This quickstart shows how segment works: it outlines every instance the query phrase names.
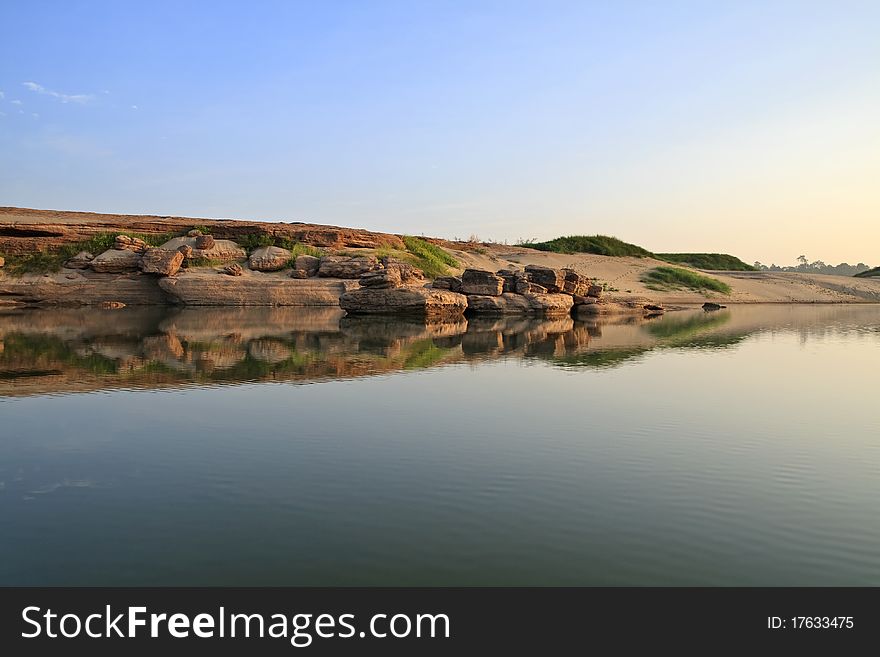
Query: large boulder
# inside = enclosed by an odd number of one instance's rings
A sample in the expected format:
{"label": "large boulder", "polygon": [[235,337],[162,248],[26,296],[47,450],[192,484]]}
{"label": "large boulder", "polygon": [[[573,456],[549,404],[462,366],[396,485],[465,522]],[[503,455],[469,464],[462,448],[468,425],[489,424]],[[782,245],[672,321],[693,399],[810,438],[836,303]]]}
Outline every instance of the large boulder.
{"label": "large boulder", "polygon": [[320,258],[315,256],[303,254],[297,256],[294,262],[294,269],[306,272],[307,276],[316,276],[320,266]]}
{"label": "large boulder", "polygon": [[461,292],[462,278],[455,276],[442,276],[434,279],[432,283],[433,288],[438,289],[449,290],[453,292]]}
{"label": "large boulder", "polygon": [[3,268],[5,265],[5,258],[1,256],[0,257],[0,268]]}
{"label": "large boulder", "polygon": [[658,311],[652,308],[659,308],[649,300],[642,298],[627,299],[614,301],[606,300],[597,300],[593,303],[580,304],[575,307],[577,317],[588,318],[597,316],[620,315],[656,315]]}
{"label": "large boulder", "polygon": [[531,314],[532,310],[529,301],[525,296],[513,293],[502,293],[504,294],[491,296],[479,295],[467,295],[468,310],[475,313],[493,315],[516,314]]}
{"label": "large boulder", "polygon": [[318,273],[319,277],[333,278],[356,279],[366,272],[379,268],[379,263],[377,258],[373,256],[359,256],[355,257],[339,256],[325,256],[320,259],[320,263]]}
{"label": "large boulder", "polygon": [[565,281],[564,273],[549,267],[538,265],[527,265],[524,270],[528,276],[529,281],[545,287],[549,292],[554,293],[562,291]]}
{"label": "large boulder", "polygon": [[89,262],[91,269],[98,273],[118,273],[139,271],[141,262],[141,255],[129,249],[116,249],[114,248],[106,251],[96,257]]}
{"label": "large boulder", "polygon": [[514,277],[514,291],[518,294],[544,294],[548,292],[547,288],[532,282],[531,281],[527,272],[517,272]]}
{"label": "large boulder", "polygon": [[177,250],[184,246],[189,246],[192,250],[189,256],[185,255],[186,259],[203,259],[227,262],[238,260],[244,260],[247,256],[245,250],[233,241],[221,239],[214,239],[211,247],[207,249],[200,249],[197,245],[198,237],[187,237],[175,237],[164,244],[160,247],[167,250]]}
{"label": "large boulder", "polygon": [[145,273],[157,274],[163,276],[174,276],[179,270],[184,260],[184,254],[178,250],[171,251],[158,248],[148,248],[144,253],[141,260],[141,270]]}
{"label": "large boulder", "polygon": [[422,316],[432,318],[459,317],[467,307],[467,297],[461,294],[431,288],[417,287],[400,287],[388,289],[360,288],[344,293],[339,301],[339,306],[351,314],[386,314]]}
{"label": "large boulder", "polygon": [[194,237],[194,244],[192,248],[203,251],[213,249],[216,242],[215,238],[209,234],[202,234]]}
{"label": "large boulder", "polygon": [[586,296],[590,285],[590,280],[572,269],[562,269],[561,272],[564,277],[562,292],[573,295],[582,296]]}
{"label": "large boulder", "polygon": [[504,279],[497,275],[488,271],[468,268],[464,271],[461,278],[461,293],[468,295],[472,294],[476,295],[497,296],[503,293],[504,285]]}
{"label": "large boulder", "polygon": [[64,263],[64,268],[77,269],[84,269],[88,268],[90,263],[95,257],[92,253],[85,251],[81,251]]}
{"label": "large boulder", "polygon": [[249,257],[248,262],[249,268],[256,271],[268,272],[281,270],[286,267],[291,259],[292,254],[289,250],[275,246],[264,246],[254,250]]}
{"label": "large boulder", "polygon": [[505,293],[497,296],[468,295],[468,310],[477,314],[499,315],[516,314],[548,316],[566,315],[570,312],[572,305],[572,297],[564,294],[530,294],[524,295],[513,293]]}
{"label": "large boulder", "polygon": [[568,315],[571,311],[573,304],[573,300],[570,295],[558,293],[550,293],[546,294],[528,294],[524,295],[528,300],[530,305],[536,313],[545,316],[549,316]]}

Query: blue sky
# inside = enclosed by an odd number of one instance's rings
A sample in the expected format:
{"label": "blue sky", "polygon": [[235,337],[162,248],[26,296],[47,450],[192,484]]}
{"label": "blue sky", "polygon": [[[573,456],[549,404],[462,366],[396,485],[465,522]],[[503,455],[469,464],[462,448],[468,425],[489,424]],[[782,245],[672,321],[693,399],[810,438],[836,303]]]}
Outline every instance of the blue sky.
{"label": "blue sky", "polygon": [[575,233],[609,233],[658,251],[729,251],[746,259],[790,263],[801,253],[828,261],[880,263],[880,2],[865,2],[288,2],[52,2],[5,0],[0,7],[0,205],[101,211],[313,221],[408,233],[516,241]]}

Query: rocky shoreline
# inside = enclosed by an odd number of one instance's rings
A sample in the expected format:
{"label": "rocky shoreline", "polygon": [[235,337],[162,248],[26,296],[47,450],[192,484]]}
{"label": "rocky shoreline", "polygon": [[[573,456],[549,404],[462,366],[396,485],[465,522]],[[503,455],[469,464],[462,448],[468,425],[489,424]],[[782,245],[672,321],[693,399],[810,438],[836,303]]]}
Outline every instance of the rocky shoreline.
{"label": "rocky shoreline", "polygon": [[193,228],[184,235],[173,237],[159,246],[151,246],[142,239],[124,234],[116,235],[111,248],[97,254],[82,251],[66,260],[58,273],[17,277],[0,276],[0,301],[3,305],[56,306],[98,305],[112,309],[131,305],[340,307],[351,315],[396,315],[448,320],[465,315],[518,315],[539,317],[590,316],[623,313],[649,315],[663,312],[663,307],[646,300],[613,301],[603,298],[603,288],[587,276],[570,268],[558,269],[537,265],[491,271],[466,267],[460,275],[436,277],[432,282],[413,264],[387,255],[339,253],[321,255],[295,254],[288,249],[268,244],[248,250],[233,240],[221,239]]}

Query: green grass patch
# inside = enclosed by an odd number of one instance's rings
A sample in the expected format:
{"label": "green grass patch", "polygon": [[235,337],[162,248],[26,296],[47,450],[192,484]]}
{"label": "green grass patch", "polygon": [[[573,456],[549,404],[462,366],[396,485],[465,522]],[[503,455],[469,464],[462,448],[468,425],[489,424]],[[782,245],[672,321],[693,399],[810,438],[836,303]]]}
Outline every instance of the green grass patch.
{"label": "green grass patch", "polygon": [[654,255],[649,251],[636,245],[625,242],[614,237],[599,235],[587,236],[576,235],[556,238],[548,241],[531,243],[523,242],[522,246],[544,251],[568,254],[586,253],[609,256],[619,256],[650,257]]}
{"label": "green grass patch", "polygon": [[716,292],[728,295],[731,291],[730,286],[721,281],[690,270],[674,267],[663,266],[655,268],[644,273],[641,279],[650,290],[662,290],[686,288],[702,292]]}
{"label": "green grass patch", "polygon": [[757,271],[756,268],[729,254],[709,253],[657,253],[656,258],[675,264],[687,265],[699,269],[719,271]]}
{"label": "green grass patch", "polygon": [[82,251],[87,251],[96,256],[113,247],[114,242],[117,235],[125,235],[142,240],[151,246],[158,246],[179,235],[178,233],[149,234],[129,232],[98,233],[87,240],[68,243],[63,245],[57,250],[17,255],[6,257],[6,271],[13,276],[20,276],[26,274],[42,274],[56,272],[60,270],[66,261]]}
{"label": "green grass patch", "polygon": [[423,239],[412,236],[403,236],[402,238],[408,253],[413,257],[407,260],[422,270],[427,277],[432,278],[449,274],[449,268],[458,268],[460,265],[457,259],[438,246]]}

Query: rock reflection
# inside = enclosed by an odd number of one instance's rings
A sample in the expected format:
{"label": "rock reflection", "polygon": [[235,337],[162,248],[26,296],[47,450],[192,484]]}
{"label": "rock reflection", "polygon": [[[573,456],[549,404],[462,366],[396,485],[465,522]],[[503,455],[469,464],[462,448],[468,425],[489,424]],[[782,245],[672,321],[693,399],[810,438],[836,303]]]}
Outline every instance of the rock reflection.
{"label": "rock reflection", "polygon": [[162,308],[18,310],[0,311],[0,396],[17,396],[129,388],[156,388],[258,381],[314,381],[356,377],[502,358],[540,359],[561,367],[612,368],[659,348],[728,348],[759,331],[796,330],[806,336],[827,333],[829,325],[841,330],[850,325],[865,328],[867,314],[878,315],[875,308],[828,309],[780,307],[732,309],[711,314],[691,310],[656,318],[621,317],[583,322],[568,318],[549,320],[515,317],[461,319],[448,324],[376,316],[348,317],[336,308]]}

